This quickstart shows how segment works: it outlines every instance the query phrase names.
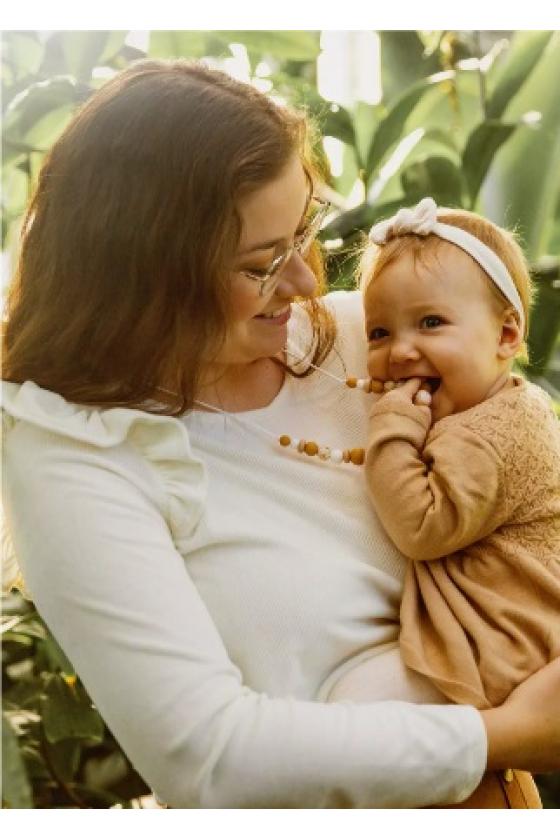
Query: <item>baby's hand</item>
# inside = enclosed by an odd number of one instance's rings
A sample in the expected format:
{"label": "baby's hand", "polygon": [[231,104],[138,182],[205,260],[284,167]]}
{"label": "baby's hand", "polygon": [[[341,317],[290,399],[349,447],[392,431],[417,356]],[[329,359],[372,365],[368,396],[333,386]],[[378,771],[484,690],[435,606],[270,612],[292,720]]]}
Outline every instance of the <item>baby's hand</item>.
{"label": "baby's hand", "polygon": [[371,390],[373,395],[374,403],[389,397],[393,401],[403,401],[416,406],[425,414],[431,424],[431,411],[430,407],[432,398],[427,386],[420,377],[416,377],[409,379],[394,383],[382,383],[378,380],[372,380]]}

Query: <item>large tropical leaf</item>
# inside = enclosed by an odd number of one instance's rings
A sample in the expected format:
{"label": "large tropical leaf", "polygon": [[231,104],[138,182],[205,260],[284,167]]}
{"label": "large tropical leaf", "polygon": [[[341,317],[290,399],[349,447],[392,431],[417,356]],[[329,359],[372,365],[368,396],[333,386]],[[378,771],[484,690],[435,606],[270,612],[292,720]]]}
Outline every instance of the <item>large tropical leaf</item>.
{"label": "large tropical leaf", "polygon": [[489,119],[496,119],[501,117],[507,106],[529,77],[542,56],[545,49],[553,33],[549,31],[524,31],[515,33],[511,46],[501,62],[497,62],[496,70],[488,75],[488,85],[490,93],[486,106],[486,114]]}
{"label": "large tropical leaf", "polygon": [[446,206],[462,206],[463,180],[461,171],[449,157],[435,155],[414,162],[404,169],[401,175],[401,184],[405,194],[403,203],[410,206],[423,197],[431,195],[438,204]]}
{"label": "large tropical leaf", "polygon": [[480,188],[495,155],[497,151],[510,137],[518,126],[514,123],[505,123],[498,120],[487,120],[476,127],[469,137],[462,156],[463,173],[466,181],[471,210],[474,207]]}
{"label": "large tropical leaf", "polygon": [[[187,30],[170,31],[162,30],[152,30],[150,34],[148,56],[156,58],[169,58],[188,57],[197,58],[206,54],[207,32],[195,30],[191,31]],[[224,44],[224,52],[227,49]]]}
{"label": "large tropical leaf", "polygon": [[379,32],[381,47],[381,73],[383,97],[385,102],[392,103],[408,88],[418,80],[437,72],[440,68],[436,51],[427,51],[418,33],[413,30],[389,30]]}
{"label": "large tropical leaf", "polygon": [[225,44],[240,43],[244,45],[249,52],[259,56],[269,55],[281,61],[314,61],[320,53],[320,31],[290,30],[277,30],[271,31],[259,30],[221,31],[217,30],[214,34],[222,39]]}
{"label": "large tropical leaf", "polygon": [[366,165],[366,176],[369,181],[391,147],[401,138],[408,118],[415,107],[425,94],[435,86],[453,77],[453,72],[436,74],[420,81],[411,86],[399,99],[380,123],[373,137],[368,153]]}
{"label": "large tropical leaf", "polygon": [[323,135],[335,137],[354,149],[356,145],[356,139],[354,123],[350,114],[344,107],[336,105],[334,108],[329,108],[323,99],[323,117],[317,115],[321,126]]}
{"label": "large tropical leaf", "polygon": [[41,712],[44,730],[47,739],[51,744],[71,738],[84,738],[102,741],[104,733],[104,724],[98,713],[93,707],[89,698],[79,682],[70,683],[59,675],[53,673],[48,680],[41,704]]}
{"label": "large tropical leaf", "polygon": [[27,777],[23,760],[20,751],[17,737],[7,717],[3,714],[2,719],[2,807],[25,809],[34,807],[31,792],[31,787]]}
{"label": "large tropical leaf", "polygon": [[44,46],[41,42],[36,32],[2,32],[2,50],[3,74],[7,72],[8,78],[4,77],[4,82],[8,81],[12,84],[20,79],[34,76],[38,71],[42,61],[44,52]]}
{"label": "large tropical leaf", "polygon": [[367,102],[357,101],[353,109],[353,125],[355,137],[355,146],[356,160],[359,167],[362,171],[366,169],[368,155],[372,139],[379,124],[383,109],[381,105],[375,106]]}
{"label": "large tropical leaf", "polygon": [[76,83],[71,76],[57,77],[44,81],[34,83],[21,93],[11,102],[7,110],[4,122],[4,131],[7,139],[13,141],[23,141],[26,135],[38,121],[55,109],[68,105],[74,105],[84,100],[90,93],[89,87]]}
{"label": "large tropical leaf", "polygon": [[128,33],[124,31],[113,31],[92,30],[88,31],[56,31],[46,40],[44,58],[39,71],[40,76],[45,79],[55,76],[68,75],[82,82],[90,82],[93,68],[102,65],[112,58],[121,48]]}
{"label": "large tropical leaf", "polygon": [[61,47],[65,62],[66,72],[81,81],[89,81],[94,68],[103,64],[105,60],[111,58],[124,42],[127,32],[91,31],[82,31],[78,32],[64,32],[55,34],[61,39]]}
{"label": "large tropical leaf", "polygon": [[517,227],[523,239],[529,259],[532,263],[547,250],[554,226],[554,214],[560,190],[560,98],[555,80],[560,79],[560,32],[555,32],[549,40],[543,55],[527,81],[511,101],[503,116],[509,123],[518,120],[528,111],[538,111],[543,115],[538,129],[521,126],[509,142],[499,149],[495,156],[481,193],[483,212],[499,223]]}

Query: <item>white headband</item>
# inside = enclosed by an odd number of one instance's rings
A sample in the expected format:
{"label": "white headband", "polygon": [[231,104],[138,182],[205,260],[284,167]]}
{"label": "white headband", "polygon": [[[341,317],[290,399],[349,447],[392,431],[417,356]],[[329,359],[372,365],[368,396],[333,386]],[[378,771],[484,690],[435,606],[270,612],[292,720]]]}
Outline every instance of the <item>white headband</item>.
{"label": "white headband", "polygon": [[425,197],[413,208],[402,208],[390,219],[374,224],[369,233],[369,237],[375,244],[384,245],[393,238],[405,234],[412,233],[422,236],[433,234],[458,246],[472,257],[484,270],[497,287],[516,310],[519,316],[521,328],[524,334],[525,326],[524,309],[517,289],[506,267],[500,258],[478,238],[460,228],[437,221],[437,205],[431,197]]}

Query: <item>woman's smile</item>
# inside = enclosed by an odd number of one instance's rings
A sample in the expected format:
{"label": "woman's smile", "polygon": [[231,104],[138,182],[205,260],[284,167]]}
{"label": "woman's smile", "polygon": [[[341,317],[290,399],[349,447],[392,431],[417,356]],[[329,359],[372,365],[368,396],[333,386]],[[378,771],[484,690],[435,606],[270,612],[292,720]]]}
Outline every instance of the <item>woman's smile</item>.
{"label": "woman's smile", "polygon": [[276,326],[282,326],[287,323],[291,315],[291,304],[267,313],[261,313],[254,318],[264,321],[267,325]]}

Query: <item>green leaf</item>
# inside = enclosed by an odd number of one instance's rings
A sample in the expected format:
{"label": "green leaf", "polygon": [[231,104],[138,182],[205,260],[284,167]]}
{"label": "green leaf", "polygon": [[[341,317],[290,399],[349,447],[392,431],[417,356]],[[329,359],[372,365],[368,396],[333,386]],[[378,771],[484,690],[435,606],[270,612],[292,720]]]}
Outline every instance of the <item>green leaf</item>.
{"label": "green leaf", "polygon": [[69,676],[75,676],[75,669],[51,633],[48,633],[45,639],[40,643],[41,651],[47,659],[48,667],[52,670],[59,670]]}
{"label": "green leaf", "polygon": [[487,120],[476,127],[469,137],[462,156],[463,171],[467,186],[471,209],[474,207],[480,188],[497,151],[509,138],[518,126],[514,123],[504,123],[497,120]]}
{"label": "green leaf", "polygon": [[382,109],[378,106],[374,106],[368,103],[358,101],[354,107],[354,123],[355,145],[358,165],[360,169],[365,169],[367,158],[373,135],[379,124]]}
{"label": "green leaf", "polygon": [[323,119],[322,131],[323,135],[332,136],[339,139],[353,148],[356,146],[356,140],[354,126],[352,119],[348,111],[343,106],[336,106],[334,110],[329,107]]}
{"label": "green leaf", "polygon": [[188,57],[197,58],[206,55],[207,33],[200,31],[176,31],[152,30],[150,36],[147,56],[158,58],[173,58]]}
{"label": "green leaf", "polygon": [[115,751],[106,756],[89,758],[84,765],[83,772],[83,778],[84,784],[91,788],[100,789],[110,788],[122,781],[129,772],[129,765],[124,755],[120,752]]}
{"label": "green leaf", "polygon": [[66,126],[70,121],[76,109],[76,103],[70,103],[54,108],[36,121],[29,131],[25,132],[23,140],[36,151],[44,152],[48,151],[62,133]]}
{"label": "green leaf", "polygon": [[428,90],[453,77],[453,73],[441,73],[423,80],[415,84],[404,93],[387,115],[380,123],[371,143],[367,158],[366,174],[368,183],[388,151],[402,136],[406,122],[412,111]]}
{"label": "green leaf", "polygon": [[19,681],[8,689],[4,691],[3,700],[5,710],[24,709],[34,711],[38,711],[40,698],[43,688],[43,683],[41,679],[37,677],[30,680]]}
{"label": "green leaf", "polygon": [[64,106],[77,104],[85,99],[89,91],[68,77],[55,77],[47,81],[34,83],[12,100],[7,110],[4,122],[4,129],[7,139],[15,142],[22,141],[33,126],[41,119],[55,109]]}
{"label": "green leaf", "polygon": [[342,196],[347,197],[350,193],[355,183],[359,176],[359,173],[353,148],[345,144],[343,151],[343,171],[341,175],[334,178],[334,188]]}
{"label": "green leaf", "polygon": [[2,807],[24,809],[33,808],[33,804],[31,788],[26,772],[25,766],[20,751],[18,739],[7,719],[2,714]]}
{"label": "green leaf", "polygon": [[358,232],[363,231],[370,226],[375,216],[375,208],[366,201],[358,206],[342,213],[333,220],[321,231],[321,240],[329,240],[341,238],[345,240],[350,236]]}
{"label": "green leaf", "polygon": [[381,46],[381,69],[383,98],[384,102],[392,102],[420,78],[424,78],[440,70],[437,52],[427,53],[424,44],[416,31],[412,30],[392,30],[390,31],[379,31]]}
{"label": "green leaf", "polygon": [[536,303],[532,311],[528,343],[530,364],[528,370],[532,375],[541,376],[545,373],[560,333],[560,285],[558,285],[559,267],[558,260],[551,260],[550,270],[544,270],[537,267],[533,272],[533,277],[536,294]]}
{"label": "green leaf", "polygon": [[128,31],[110,31],[103,50],[99,57],[97,66],[102,66],[112,61],[125,45],[125,41],[129,33]]}
{"label": "green leaf", "polygon": [[422,137],[422,141],[427,141],[429,140],[434,141],[442,145],[451,151],[458,153],[457,145],[452,135],[444,129],[435,127],[427,129]]}
{"label": "green leaf", "polygon": [[86,738],[101,742],[104,735],[104,724],[97,710],[93,708],[91,701],[80,683],[76,682],[72,687],[59,675],[51,675],[47,683],[44,696],[41,701],[41,712],[45,736],[50,743],[55,743],[70,738]]}
{"label": "green leaf", "polygon": [[560,79],[560,32],[556,31],[551,37],[541,58],[530,77],[509,105],[505,115],[508,122],[514,122],[530,111],[539,111],[542,115],[538,130],[522,125],[509,142],[502,147],[495,156],[481,192],[483,212],[499,224],[517,228],[523,240],[529,261],[533,263],[546,252],[554,224],[555,211],[560,193],[560,98],[556,84],[551,80]]}
{"label": "green leaf", "polygon": [[60,40],[60,44],[65,64],[65,72],[81,81],[89,81],[94,67],[98,66],[108,44],[110,32],[97,30],[95,31],[71,31],[55,33]]}
{"label": "green leaf", "polygon": [[50,743],[45,741],[45,749],[53,769],[57,778],[61,779],[66,782],[70,782],[74,780],[79,767],[80,760],[82,749],[80,742],[73,738]]}
{"label": "green leaf", "polygon": [[440,156],[432,156],[414,162],[404,169],[401,175],[401,182],[405,195],[404,206],[410,206],[425,196],[432,196],[437,203],[442,205],[461,206],[462,202],[463,178],[460,170],[448,157]]}
{"label": "green leaf", "polygon": [[502,62],[498,62],[495,73],[496,78],[492,79],[493,73],[489,75],[488,82],[492,81],[492,89],[486,105],[486,113],[488,117],[493,119],[501,117],[510,101],[525,83],[540,60],[547,45],[553,33],[549,31],[523,31],[515,33],[511,46]]}
{"label": "green leaf", "polygon": [[2,43],[3,59],[8,65],[13,74],[14,81],[27,76],[34,76],[38,71],[41,64],[44,52],[44,47],[35,32],[14,32],[2,32]]}
{"label": "green leaf", "polygon": [[242,43],[248,51],[260,57],[270,55],[281,61],[314,61],[320,53],[320,33],[316,31],[278,30],[273,31],[253,30],[243,31],[217,31],[213,33],[227,44],[234,43]]}

